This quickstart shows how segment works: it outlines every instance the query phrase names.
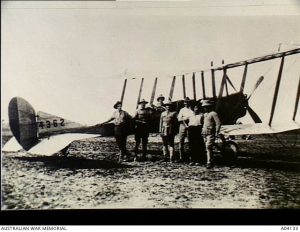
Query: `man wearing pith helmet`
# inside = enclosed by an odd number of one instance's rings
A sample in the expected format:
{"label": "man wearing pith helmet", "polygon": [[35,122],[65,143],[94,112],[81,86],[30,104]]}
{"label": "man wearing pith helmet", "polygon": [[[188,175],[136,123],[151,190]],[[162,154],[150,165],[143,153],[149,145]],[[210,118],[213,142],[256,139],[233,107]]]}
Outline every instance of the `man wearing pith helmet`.
{"label": "man wearing pith helmet", "polygon": [[164,102],[165,98],[161,93],[157,98],[157,103],[156,110],[160,112],[163,112],[165,109]]}
{"label": "man wearing pith helmet", "polygon": [[213,151],[213,147],[215,140],[216,136],[218,136],[221,126],[221,122],[218,115],[214,110],[214,104],[212,101],[208,100],[203,100],[202,102],[202,106],[204,110],[204,119],[202,132],[204,139],[206,148],[207,162],[207,168],[211,168],[212,166]]}
{"label": "man wearing pith helmet", "polygon": [[137,104],[139,104],[139,108],[136,112],[133,118],[135,123],[135,139],[136,143],[134,152],[135,154],[134,160],[137,160],[138,150],[139,146],[142,140],[142,156],[141,161],[147,160],[146,159],[147,152],[147,148],[149,133],[149,129],[151,119],[151,115],[149,111],[149,110],[146,109],[146,104],[149,103],[145,100],[143,99]]}
{"label": "man wearing pith helmet", "polygon": [[102,123],[101,125],[108,123],[113,120],[114,128],[114,133],[117,144],[120,150],[120,154],[119,158],[120,162],[122,160],[126,161],[127,159],[127,153],[126,145],[128,133],[131,117],[126,111],[122,110],[122,103],[121,101],[117,101],[113,106],[116,110],[110,119]]}

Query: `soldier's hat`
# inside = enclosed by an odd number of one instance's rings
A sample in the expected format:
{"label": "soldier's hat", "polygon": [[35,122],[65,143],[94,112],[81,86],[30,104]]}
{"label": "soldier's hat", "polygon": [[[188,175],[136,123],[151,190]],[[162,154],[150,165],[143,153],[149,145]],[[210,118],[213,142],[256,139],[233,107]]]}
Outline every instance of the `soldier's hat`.
{"label": "soldier's hat", "polygon": [[168,100],[168,101],[164,103],[164,106],[170,105],[168,106],[172,105],[172,101]]}
{"label": "soldier's hat", "polygon": [[142,103],[146,104],[149,103],[144,99],[143,99],[137,104],[144,104]]}
{"label": "soldier's hat", "polygon": [[207,106],[211,106],[215,103],[213,101],[209,100],[202,100],[201,103],[202,103],[202,107]]}
{"label": "soldier's hat", "polygon": [[184,100],[184,102],[188,102],[189,103],[191,101],[189,97],[185,97]]}
{"label": "soldier's hat", "polygon": [[162,99],[164,102],[165,98],[161,93],[157,98],[157,101],[159,101],[159,99]]}
{"label": "soldier's hat", "polygon": [[113,107],[116,109],[117,109],[117,106],[121,104],[122,106],[122,102],[121,101],[117,101],[114,105]]}

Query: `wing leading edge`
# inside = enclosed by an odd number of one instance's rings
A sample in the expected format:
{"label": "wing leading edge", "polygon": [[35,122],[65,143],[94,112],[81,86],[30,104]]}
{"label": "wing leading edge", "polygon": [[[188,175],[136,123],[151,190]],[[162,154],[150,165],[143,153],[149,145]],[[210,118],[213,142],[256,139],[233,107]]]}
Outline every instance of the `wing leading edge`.
{"label": "wing leading edge", "polygon": [[245,124],[229,125],[225,125],[221,127],[221,133],[225,135],[245,135],[266,134],[272,134],[285,132],[300,129],[300,125],[294,122],[290,122],[292,123],[282,124],[275,124],[271,127],[267,124],[262,123],[250,124]]}

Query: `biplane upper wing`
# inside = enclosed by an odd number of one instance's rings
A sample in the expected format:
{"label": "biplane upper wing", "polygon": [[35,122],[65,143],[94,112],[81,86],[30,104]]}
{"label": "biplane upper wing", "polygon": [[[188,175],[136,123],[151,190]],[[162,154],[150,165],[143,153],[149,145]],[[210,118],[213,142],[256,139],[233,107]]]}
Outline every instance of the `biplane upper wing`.
{"label": "biplane upper wing", "polygon": [[290,131],[300,129],[300,125],[295,122],[290,122],[292,123],[280,124],[275,124],[271,126],[268,126],[270,125],[264,123],[248,124],[247,124],[225,125],[221,127],[221,133],[225,135],[245,135],[266,134],[272,134]]}

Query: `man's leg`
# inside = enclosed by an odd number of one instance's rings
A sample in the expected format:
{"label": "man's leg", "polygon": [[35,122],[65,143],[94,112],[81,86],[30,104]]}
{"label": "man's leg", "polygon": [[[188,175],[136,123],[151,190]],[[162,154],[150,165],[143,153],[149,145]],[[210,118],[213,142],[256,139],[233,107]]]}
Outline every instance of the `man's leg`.
{"label": "man's leg", "polygon": [[189,162],[190,160],[193,164],[195,161],[195,154],[196,150],[195,152],[196,147],[195,134],[195,128],[192,126],[188,128],[188,137],[189,151],[190,153],[189,158]]}
{"label": "man's leg", "polygon": [[214,135],[206,135],[206,146],[207,162],[207,167],[211,167],[212,163],[213,153],[213,147],[215,138]]}
{"label": "man's leg", "polygon": [[168,148],[167,137],[165,136],[161,136],[163,144],[163,151],[164,161],[168,161]]}
{"label": "man's leg", "polygon": [[146,136],[143,136],[142,141],[142,150],[143,158],[146,158],[147,152],[148,137],[148,135],[144,135]]}
{"label": "man's leg", "polygon": [[186,131],[187,129],[182,125],[180,125],[179,132],[179,157],[180,161],[183,161],[185,157],[184,150],[184,143],[186,135]]}
{"label": "man's leg", "polygon": [[121,158],[122,154],[122,142],[121,135],[122,135],[121,131],[121,127],[116,125],[114,128],[114,133],[116,142],[118,147],[120,151],[119,158],[118,156],[119,161],[120,161],[122,157]]}
{"label": "man's leg", "polygon": [[205,144],[204,139],[202,134],[200,132],[199,141],[199,159],[200,163],[206,164],[205,163],[206,159],[205,148]]}
{"label": "man's leg", "polygon": [[[122,146],[121,144],[122,148],[122,157],[125,158],[128,154],[126,146],[127,144],[127,136],[125,133],[123,136],[122,134],[121,142]],[[127,158],[128,160],[128,157]]]}
{"label": "man's leg", "polygon": [[138,153],[138,149],[141,141],[141,137],[137,134],[135,134],[135,143],[136,141],[134,152],[135,158],[134,159],[136,160]]}
{"label": "man's leg", "polygon": [[173,162],[175,153],[174,148],[174,136],[169,136],[168,139],[168,145],[170,153],[170,162]]}

